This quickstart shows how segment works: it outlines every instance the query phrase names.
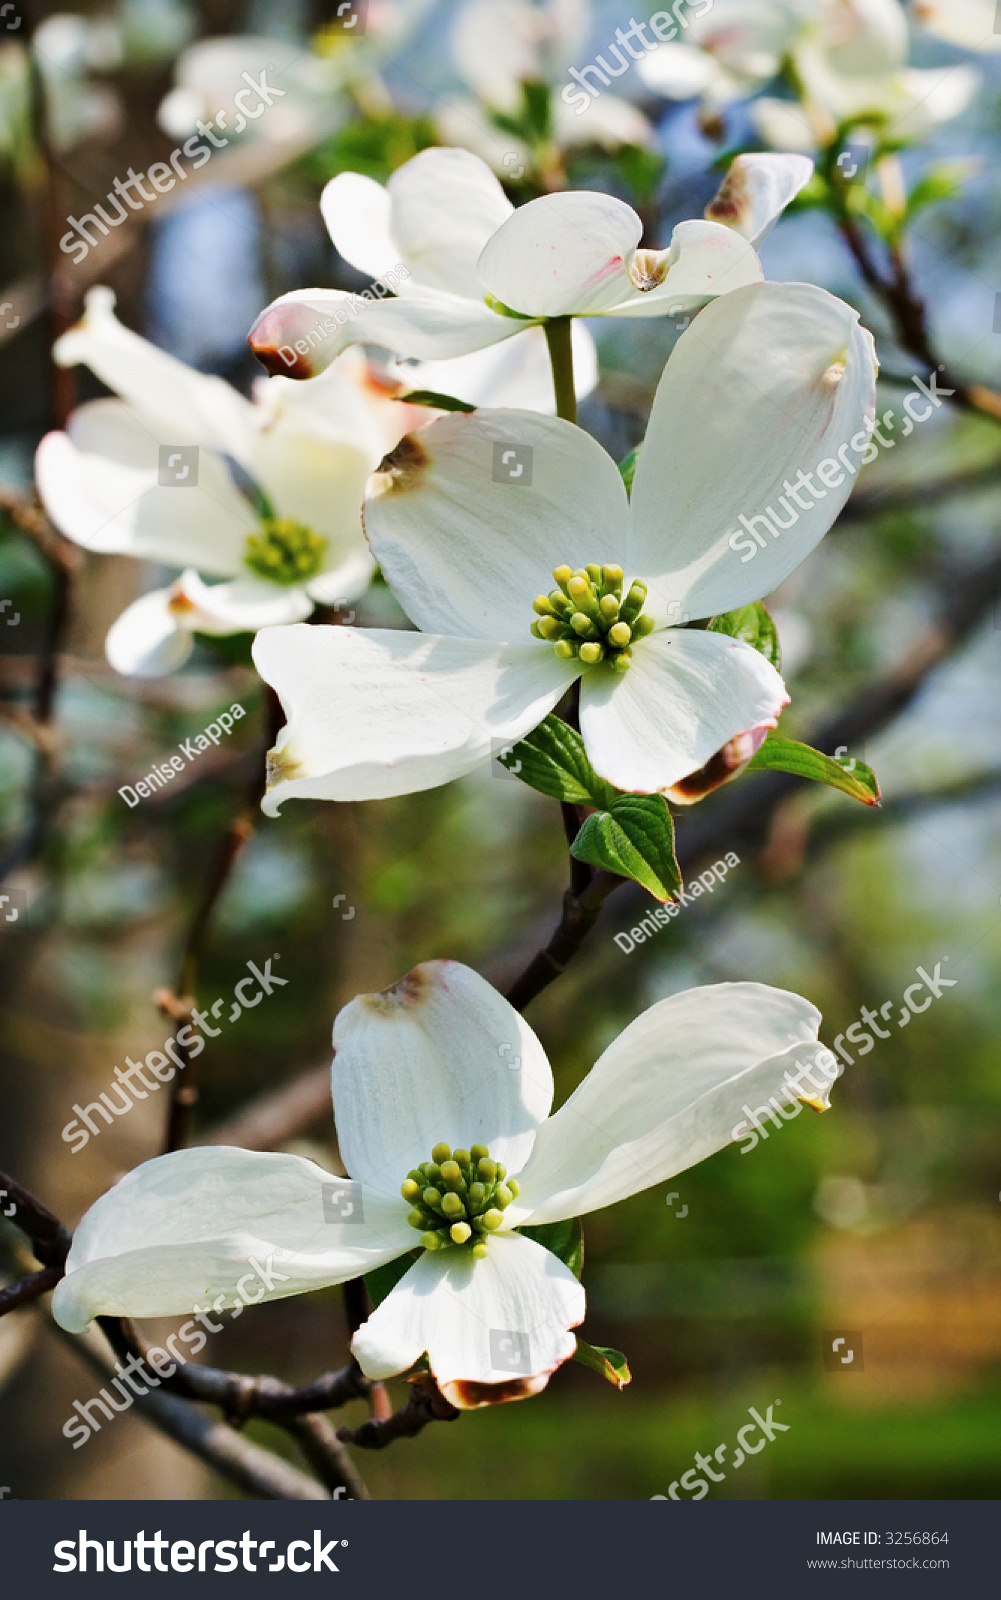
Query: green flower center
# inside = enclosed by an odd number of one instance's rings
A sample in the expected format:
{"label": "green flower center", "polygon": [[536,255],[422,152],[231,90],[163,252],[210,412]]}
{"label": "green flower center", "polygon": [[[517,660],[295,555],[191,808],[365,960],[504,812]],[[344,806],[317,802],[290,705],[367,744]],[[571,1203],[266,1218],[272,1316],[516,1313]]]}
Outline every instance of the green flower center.
{"label": "green flower center", "polygon": [[260,532],[248,536],[244,553],[244,564],[254,573],[279,585],[290,586],[309,580],[320,572],[328,541],[306,526],[291,519],[263,518]]}
{"label": "green flower center", "polygon": [[623,569],[616,565],[591,565],[575,571],[565,564],[552,571],[558,587],[546,595],[538,595],[533,604],[538,619],[530,625],[533,636],[554,644],[555,653],[563,660],[578,657],[584,665],[594,665],[606,659],[615,671],[626,671],[631,664],[631,645],[654,630],[655,620],[641,611],[647,596],[647,586],[635,579],[623,599]]}
{"label": "green flower center", "polygon": [[501,1226],[504,1211],[520,1193],[515,1179],[508,1180],[505,1166],[491,1159],[487,1147],[473,1144],[469,1150],[451,1148],[442,1142],[433,1148],[431,1160],[412,1170],[402,1185],[401,1194],[411,1207],[407,1221],[421,1233],[421,1242],[429,1251],[451,1246],[468,1249],[476,1260],[486,1256],[488,1236]]}

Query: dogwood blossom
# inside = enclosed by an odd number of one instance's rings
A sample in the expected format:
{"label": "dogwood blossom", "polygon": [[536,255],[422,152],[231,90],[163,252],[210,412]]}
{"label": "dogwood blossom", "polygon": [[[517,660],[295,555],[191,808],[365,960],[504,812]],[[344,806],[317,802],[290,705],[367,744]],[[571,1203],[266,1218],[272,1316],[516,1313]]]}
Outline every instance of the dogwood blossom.
{"label": "dogwood blossom", "polygon": [[[224,635],[306,618],[316,603],[348,602],[364,591],[375,568],[361,529],[359,508],[366,475],[415,414],[393,404],[368,378],[364,360],[349,358],[308,391],[283,379],[259,379],[251,402],[218,378],[198,373],[128,330],[115,317],[112,291],[98,287],[88,293],[84,318],[58,340],[53,354],[60,365],[86,364],[122,398],[88,402],[73,411],[65,430],[43,437],[36,456],[36,478],[46,510],[62,533],[88,550],[129,555],[185,569],[177,582],[135,600],[113,625],[107,638],[107,658],[120,673],[150,676],[174,670],[189,657],[195,632]],[[200,573],[230,581],[208,585]],[[243,473],[242,486],[229,463]]]}
{"label": "dogwood blossom", "polygon": [[[716,221],[696,220],[679,223],[666,250],[639,249],[644,226],[632,208],[612,196],[583,190],[545,195],[515,210],[494,175],[479,158],[461,149],[428,149],[395,171],[385,188],[357,173],[342,173],[326,184],[320,205],[335,247],[354,266],[380,280],[401,261],[408,269],[395,298],[362,301],[341,290],[296,290],[281,297],[263,312],[249,335],[251,346],[268,371],[306,379],[323,370],[347,344],[369,340],[402,356],[435,361],[460,356],[499,342],[550,318],[570,316],[635,317],[677,315],[696,311],[717,296],[764,278],[751,242],[737,229]],[[775,211],[757,218],[758,236],[808,179],[809,169],[793,157],[767,154],[756,159],[771,166]]]}
{"label": "dogwood blossom", "polygon": [[[879,118],[903,138],[918,138],[935,125],[957,116],[971,100],[980,80],[975,69],[958,63],[923,70],[909,67],[908,18],[898,0],[717,0],[710,13],[692,22],[688,44],[666,44],[638,65],[647,86],[676,98],[700,94],[712,110],[760,89],[787,63],[801,92],[801,101],[761,97],[750,108],[757,130],[774,145],[807,151],[830,141],[840,124],[856,119]],[[938,10],[951,12],[954,0]],[[972,29],[963,28],[965,43]]]}
{"label": "dogwood blossom", "polygon": [[735,740],[733,765],[748,761],[788,698],[781,677],[762,654],[732,637],[680,625],[747,604],[771,592],[820,541],[851,491],[848,471],[811,504],[805,498],[752,559],[735,557],[747,513],[755,514],[855,436],[867,439],[876,400],[873,342],[849,306],[810,284],[756,284],[714,301],[679,339],[659,384],[629,500],[616,464],[590,436],[565,421],[511,409],[451,415],[405,438],[368,485],[364,525],[384,575],[420,634],[397,630],[279,627],[260,634],[253,649],[258,671],[280,696],[288,720],[271,755],[265,810],[273,815],[288,797],[354,800],[416,792],[461,776],[535,727],[580,678],[580,730],[595,771],[621,790],[671,792]]}
{"label": "dogwood blossom", "polygon": [[[469,0],[457,11],[450,33],[451,52],[459,74],[476,97],[447,95],[436,107],[436,122],[442,141],[463,147],[482,157],[501,178],[518,180],[537,158],[543,166],[573,146],[594,145],[611,150],[627,145],[655,147],[655,130],[640,108],[610,91],[593,100],[583,115],[576,114],[559,93],[570,67],[581,59],[594,29],[593,6],[586,0]],[[533,128],[533,140],[513,131],[525,117],[527,85],[546,87],[545,129]]]}
{"label": "dogwood blossom", "polygon": [[[826,1108],[838,1064],[818,1039],[820,1015],[808,1000],[758,983],[726,983],[676,994],[644,1011],[607,1049],[561,1109],[552,1115],[553,1079],[546,1053],[532,1029],[482,977],[455,961],[419,965],[392,989],[354,999],[335,1020],[332,1086],[338,1144],[349,1178],[335,1177],[301,1156],[221,1147],[187,1149],[147,1161],[93,1204],[77,1228],[52,1308],[59,1325],[78,1333],[96,1316],[173,1317],[285,1297],[340,1283],[400,1258],[407,1269],[352,1339],[352,1351],[370,1379],[404,1373],[426,1353],[432,1375],[451,1404],[468,1409],[534,1395],[575,1351],[574,1329],[585,1317],[585,1291],[568,1265],[520,1229],[577,1217],[664,1182],[730,1143],[746,1103],[769,1097]],[[513,1364],[497,1346],[502,1338],[518,1352]]]}

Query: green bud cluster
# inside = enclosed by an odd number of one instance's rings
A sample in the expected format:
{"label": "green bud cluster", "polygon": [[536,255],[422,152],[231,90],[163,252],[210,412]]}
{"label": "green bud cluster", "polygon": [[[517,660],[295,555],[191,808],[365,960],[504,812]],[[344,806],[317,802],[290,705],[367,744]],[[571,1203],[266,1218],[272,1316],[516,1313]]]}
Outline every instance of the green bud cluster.
{"label": "green bud cluster", "polygon": [[259,533],[248,536],[244,552],[244,564],[254,573],[277,584],[289,586],[308,581],[320,572],[328,541],[306,526],[291,519],[263,519]]}
{"label": "green bud cluster", "polygon": [[554,568],[553,576],[559,586],[548,594],[537,596],[533,604],[538,619],[530,625],[533,636],[552,643],[560,659],[579,658],[584,665],[594,665],[606,659],[614,671],[626,671],[631,664],[631,645],[654,630],[655,620],[641,611],[647,596],[647,586],[635,579],[623,599],[623,569],[616,565],[591,565],[575,571],[567,565]]}
{"label": "green bud cluster", "polygon": [[401,1187],[401,1194],[411,1207],[407,1221],[421,1233],[421,1242],[429,1251],[451,1246],[468,1248],[475,1260],[487,1255],[487,1238],[502,1224],[503,1212],[520,1193],[516,1180],[507,1178],[506,1167],[491,1159],[487,1147],[480,1145],[454,1151],[444,1142],[433,1147],[431,1160],[412,1170]]}

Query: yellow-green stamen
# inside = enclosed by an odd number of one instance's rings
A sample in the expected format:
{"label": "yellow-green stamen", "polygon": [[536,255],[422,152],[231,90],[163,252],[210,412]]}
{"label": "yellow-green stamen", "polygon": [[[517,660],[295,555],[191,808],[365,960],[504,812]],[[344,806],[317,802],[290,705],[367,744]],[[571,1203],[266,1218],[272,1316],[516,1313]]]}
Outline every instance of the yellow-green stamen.
{"label": "yellow-green stamen", "polygon": [[614,671],[626,671],[631,664],[631,645],[654,630],[655,620],[641,611],[647,595],[647,586],[636,579],[622,598],[623,571],[620,566],[589,564],[577,571],[564,564],[552,572],[559,588],[536,597],[533,606],[538,618],[531,626],[532,635],[553,645],[557,657],[567,660],[578,658],[584,666],[593,666],[605,660]]}
{"label": "yellow-green stamen", "polygon": [[255,574],[280,585],[290,586],[307,581],[320,573],[328,541],[303,524],[290,519],[269,519],[262,520],[260,531],[247,537],[243,563]]}
{"label": "yellow-green stamen", "polygon": [[421,1242],[429,1251],[449,1247],[467,1249],[476,1260],[487,1255],[487,1238],[502,1224],[504,1211],[520,1193],[516,1180],[507,1178],[505,1166],[491,1159],[487,1147],[479,1145],[453,1151],[447,1144],[435,1145],[431,1160],[412,1170],[401,1187],[401,1194],[411,1207],[407,1220],[421,1235]]}

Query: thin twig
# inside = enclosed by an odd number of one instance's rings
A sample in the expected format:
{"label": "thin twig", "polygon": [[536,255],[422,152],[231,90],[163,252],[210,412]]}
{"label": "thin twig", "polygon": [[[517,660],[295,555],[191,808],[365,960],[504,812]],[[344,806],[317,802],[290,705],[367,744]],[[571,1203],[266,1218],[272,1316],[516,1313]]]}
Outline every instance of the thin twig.
{"label": "thin twig", "polygon": [[46,1267],[13,1284],[0,1289],[0,1318],[15,1309],[36,1299],[42,1294],[55,1287],[64,1274],[61,1266]]}
{"label": "thin twig", "polygon": [[333,1498],[340,1498],[338,1490],[348,1490],[347,1497],[358,1500],[371,1499],[368,1489],[349,1456],[336,1431],[326,1418],[319,1415],[309,1415],[285,1421],[282,1426],[297,1442],[306,1458]]}
{"label": "thin twig", "polygon": [[398,1439],[414,1437],[433,1421],[455,1421],[461,1413],[445,1399],[429,1376],[422,1374],[411,1380],[415,1390],[405,1405],[385,1419],[370,1419],[356,1427],[343,1426],[336,1431],[340,1441],[365,1449],[383,1449]]}

